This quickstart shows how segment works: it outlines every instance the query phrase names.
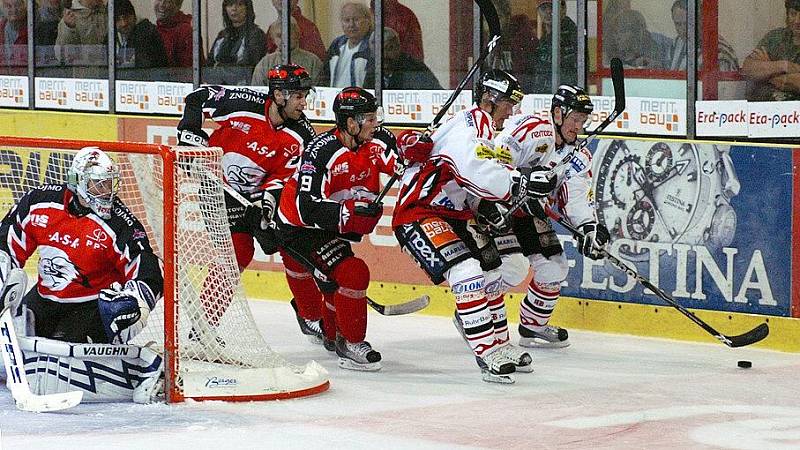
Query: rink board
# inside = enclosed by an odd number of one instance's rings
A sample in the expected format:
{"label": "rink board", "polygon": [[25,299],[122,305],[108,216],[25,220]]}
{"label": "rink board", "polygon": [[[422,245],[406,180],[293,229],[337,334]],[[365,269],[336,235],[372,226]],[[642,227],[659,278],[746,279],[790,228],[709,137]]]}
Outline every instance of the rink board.
{"label": "rink board", "polygon": [[[746,330],[753,324],[769,319],[773,332],[764,344],[772,348],[800,351],[796,332],[800,322],[787,318],[800,316],[800,215],[798,197],[800,178],[795,169],[800,158],[800,148],[776,145],[738,145],[670,140],[602,137],[590,145],[595,154],[595,173],[608,173],[618,168],[622,156],[637,155],[643,167],[655,161],[664,176],[670,165],[681,165],[682,172],[668,180],[655,202],[670,203],[658,207],[665,223],[681,223],[674,235],[653,232],[641,242],[622,232],[615,240],[628,246],[613,248],[621,257],[687,307],[698,310],[701,317],[728,334]],[[556,310],[556,319],[565,326],[594,330],[702,340],[709,337],[620,272],[608,266],[593,264],[576,253],[571,237],[559,230],[571,270],[562,290],[565,299]],[[69,113],[13,111],[1,111],[0,134],[119,140],[173,144],[176,118],[150,118]],[[431,295],[434,303],[426,312],[451,315],[452,299],[445,288],[431,286],[426,276],[400,251],[389,227],[397,189],[392,189],[386,199],[384,215],[375,232],[353,248],[369,265],[372,278],[371,295],[385,302],[399,301],[426,293]],[[731,234],[724,246],[709,242],[706,230],[710,229],[716,204],[702,205],[683,215],[675,214],[677,198],[720,195],[723,168],[719,161],[720,153],[728,153],[740,189],[727,200],[736,217]],[[290,299],[279,257],[258,254],[245,276],[246,287],[253,297]],[[0,196],[20,193],[18,177],[3,177],[11,171],[7,161],[0,161]],[[600,210],[612,203],[607,180],[605,187],[597,190]],[[510,296],[510,319],[514,320],[524,286]],[[705,183],[677,185],[695,169]],[[624,197],[623,189],[617,184],[614,195]],[[623,207],[616,218],[626,215]],[[659,258],[649,257],[657,251]],[[319,125],[320,131],[330,126]]]}

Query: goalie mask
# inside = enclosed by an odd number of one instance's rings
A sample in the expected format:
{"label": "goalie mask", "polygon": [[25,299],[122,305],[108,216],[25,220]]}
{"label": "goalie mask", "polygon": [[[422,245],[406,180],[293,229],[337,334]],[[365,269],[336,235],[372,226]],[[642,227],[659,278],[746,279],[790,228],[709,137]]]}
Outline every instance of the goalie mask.
{"label": "goalie mask", "polygon": [[110,218],[114,200],[119,188],[119,171],[114,163],[107,154],[97,147],[84,147],[75,155],[68,174],[68,188],[78,196],[82,203],[105,220]]}

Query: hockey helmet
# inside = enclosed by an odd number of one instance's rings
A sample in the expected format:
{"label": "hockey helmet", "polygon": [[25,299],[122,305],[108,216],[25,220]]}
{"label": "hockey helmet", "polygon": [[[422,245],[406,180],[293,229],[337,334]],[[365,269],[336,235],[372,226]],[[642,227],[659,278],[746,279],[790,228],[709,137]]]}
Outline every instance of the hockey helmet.
{"label": "hockey helmet", "polygon": [[85,147],[76,153],[68,173],[68,188],[75,193],[97,214],[105,219],[110,218],[114,200],[118,192],[120,179],[118,169],[116,165],[107,154],[97,147]]}
{"label": "hockey helmet", "polygon": [[493,69],[484,73],[479,82],[475,92],[475,103],[480,103],[484,93],[491,93],[490,100],[494,103],[504,98],[508,99],[515,104],[520,103],[524,97],[524,93],[517,79],[509,73],[500,69]]}
{"label": "hockey helmet", "polygon": [[277,90],[295,91],[312,90],[313,84],[310,75],[304,67],[296,64],[287,64],[283,65],[277,65],[271,68],[268,73],[268,82],[270,94]]}
{"label": "hockey helmet", "polygon": [[383,120],[383,108],[377,105],[377,101],[374,95],[365,89],[358,87],[347,87],[340,92],[334,99],[333,108],[336,120],[337,128],[346,129],[348,116],[356,119],[360,126],[363,122],[363,115],[367,113],[376,113],[378,121],[381,124]]}
{"label": "hockey helmet", "polygon": [[590,114],[593,112],[594,105],[585,90],[578,86],[565,84],[559,86],[552,99],[551,108],[551,114],[557,108],[561,108],[562,113],[562,117],[566,117],[570,112],[575,111]]}

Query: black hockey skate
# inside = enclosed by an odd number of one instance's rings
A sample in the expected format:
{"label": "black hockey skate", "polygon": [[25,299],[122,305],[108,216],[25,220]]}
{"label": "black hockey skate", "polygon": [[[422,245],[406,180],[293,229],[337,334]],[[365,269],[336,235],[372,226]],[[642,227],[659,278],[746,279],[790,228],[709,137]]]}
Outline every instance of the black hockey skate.
{"label": "black hockey skate", "polygon": [[378,371],[382,367],[380,363],[382,358],[380,353],[372,349],[371,345],[366,341],[351,343],[346,340],[341,336],[337,336],[335,344],[335,348],[336,352],[339,357],[338,363],[339,367],[350,370],[367,371]]}
{"label": "black hockey skate", "polygon": [[[314,344],[324,344],[324,339],[321,320],[307,320],[300,316],[294,297],[290,302],[291,305],[294,310],[301,332],[305,335],[309,341]],[[328,349],[327,345],[325,349]],[[330,352],[333,349],[329,349]]]}
{"label": "black hockey skate", "polygon": [[522,347],[533,348],[561,348],[569,346],[568,334],[567,330],[556,326],[546,325],[541,331],[534,331],[527,328],[520,324],[518,330],[520,337],[519,345]]}

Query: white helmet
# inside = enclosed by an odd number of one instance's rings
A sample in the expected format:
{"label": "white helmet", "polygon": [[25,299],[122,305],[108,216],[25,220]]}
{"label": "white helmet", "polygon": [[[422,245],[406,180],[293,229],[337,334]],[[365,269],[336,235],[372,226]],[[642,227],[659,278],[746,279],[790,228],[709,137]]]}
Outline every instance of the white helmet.
{"label": "white helmet", "polygon": [[74,192],[97,214],[105,219],[110,218],[114,200],[119,188],[119,172],[115,164],[106,153],[97,147],[84,147],[75,155],[68,174],[68,186]]}

